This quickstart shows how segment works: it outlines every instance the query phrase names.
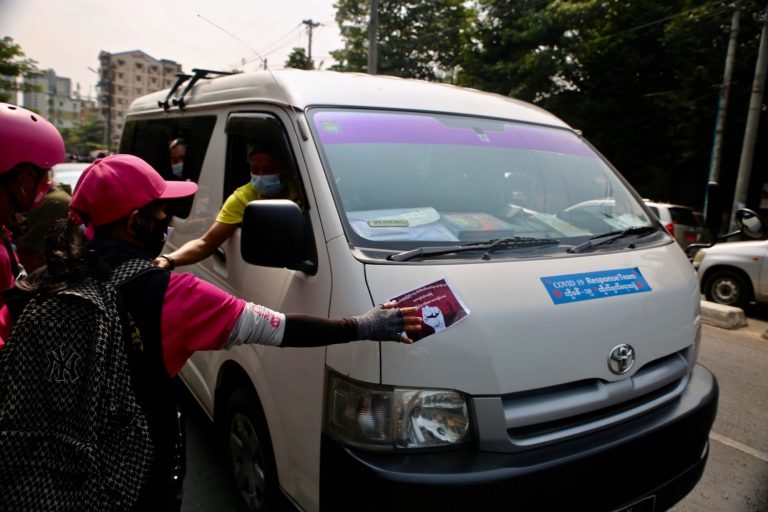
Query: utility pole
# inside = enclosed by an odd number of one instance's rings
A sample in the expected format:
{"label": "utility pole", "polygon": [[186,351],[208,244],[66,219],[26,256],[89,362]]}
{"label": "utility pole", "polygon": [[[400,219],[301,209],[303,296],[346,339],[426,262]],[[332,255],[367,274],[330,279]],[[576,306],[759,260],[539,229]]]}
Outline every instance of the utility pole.
{"label": "utility pole", "polygon": [[313,22],[313,19],[303,20],[302,23],[308,26],[308,60],[311,65],[312,63],[312,37],[313,29],[321,25],[319,23]]}
{"label": "utility pole", "polygon": [[720,89],[715,131],[709,171],[709,182],[718,182],[721,162],[722,148],[722,142],[725,128],[725,124],[729,94],[735,57],[740,16],[740,5],[736,3],[732,19],[729,42],[727,50],[723,83]]}
{"label": "utility pole", "polygon": [[369,27],[369,40],[368,57],[367,70],[369,74],[377,74],[378,49],[377,46],[378,16],[378,0],[371,0],[371,5]]}
{"label": "utility pole", "polygon": [[746,206],[747,192],[750,180],[756,140],[766,79],[766,71],[768,67],[768,5],[762,20],[762,28],[749,107],[734,197],[730,222],[731,230],[735,230],[735,211]]}

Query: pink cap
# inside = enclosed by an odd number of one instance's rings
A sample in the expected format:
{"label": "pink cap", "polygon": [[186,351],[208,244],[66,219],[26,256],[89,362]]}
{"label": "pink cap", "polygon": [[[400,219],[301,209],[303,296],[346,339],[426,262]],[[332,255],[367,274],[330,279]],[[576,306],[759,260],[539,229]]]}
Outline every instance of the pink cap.
{"label": "pink cap", "polygon": [[136,156],[124,154],[116,154],[94,161],[81,175],[70,203],[71,208],[88,216],[89,222],[94,226],[106,225],[128,215],[135,210],[139,209],[158,199],[176,199],[193,195],[198,188],[196,183],[188,181],[165,181],[147,162]]}

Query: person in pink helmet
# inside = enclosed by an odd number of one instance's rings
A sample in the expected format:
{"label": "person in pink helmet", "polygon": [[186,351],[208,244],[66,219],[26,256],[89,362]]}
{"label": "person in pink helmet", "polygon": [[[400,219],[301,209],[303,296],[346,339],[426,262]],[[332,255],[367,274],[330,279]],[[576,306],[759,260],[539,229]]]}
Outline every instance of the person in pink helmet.
{"label": "person in pink helmet", "polygon": [[[179,426],[173,378],[195,351],[224,349],[243,344],[257,343],[277,347],[314,347],[363,339],[410,343],[409,334],[417,332],[422,326],[415,307],[398,309],[394,302],[374,308],[356,317],[332,319],[277,312],[230,295],[193,275],[157,269],[142,274],[120,287],[121,301],[133,326],[140,331],[141,347],[128,347],[128,358],[137,399],[146,416],[155,449],[151,470],[132,510],[180,510],[180,496],[173,482],[183,453],[179,454]],[[31,292],[73,286],[87,275],[95,276],[130,260],[152,261],[162,249],[168,228],[167,202],[194,195],[198,184],[186,181],[166,181],[146,162],[135,156],[119,154],[97,160],[83,172],[71,202],[72,218],[60,226],[46,248],[46,270],[16,283],[18,287]],[[86,242],[80,223],[93,238]]]}
{"label": "person in pink helmet", "polygon": [[[42,203],[49,188],[48,172],[53,165],[64,161],[66,157],[65,146],[62,136],[52,124],[37,114],[23,108],[5,103],[0,103],[0,242],[0,290],[11,287],[20,272],[20,267],[15,253],[12,248],[9,228],[15,223],[17,214],[26,213]],[[8,312],[4,307],[0,312],[0,350],[9,334],[10,328]]]}

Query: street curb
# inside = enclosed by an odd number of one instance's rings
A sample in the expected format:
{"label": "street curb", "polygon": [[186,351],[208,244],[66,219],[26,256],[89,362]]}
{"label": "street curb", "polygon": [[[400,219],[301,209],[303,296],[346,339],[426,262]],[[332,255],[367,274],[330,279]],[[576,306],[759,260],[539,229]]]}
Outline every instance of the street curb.
{"label": "street curb", "polygon": [[711,325],[727,329],[736,329],[748,326],[744,311],[740,308],[723,305],[703,300],[700,302],[701,308],[701,314],[702,322]]}

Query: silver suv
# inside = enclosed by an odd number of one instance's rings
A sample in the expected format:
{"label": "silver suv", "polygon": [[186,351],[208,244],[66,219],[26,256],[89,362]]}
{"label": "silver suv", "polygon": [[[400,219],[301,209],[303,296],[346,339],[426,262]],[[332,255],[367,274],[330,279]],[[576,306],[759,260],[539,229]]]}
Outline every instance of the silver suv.
{"label": "silver suv", "polygon": [[673,204],[652,202],[645,199],[645,203],[669,232],[684,249],[689,245],[700,241],[704,231],[700,213],[690,207]]}

